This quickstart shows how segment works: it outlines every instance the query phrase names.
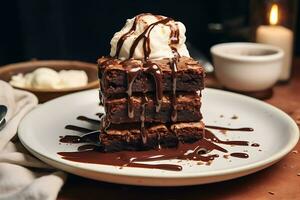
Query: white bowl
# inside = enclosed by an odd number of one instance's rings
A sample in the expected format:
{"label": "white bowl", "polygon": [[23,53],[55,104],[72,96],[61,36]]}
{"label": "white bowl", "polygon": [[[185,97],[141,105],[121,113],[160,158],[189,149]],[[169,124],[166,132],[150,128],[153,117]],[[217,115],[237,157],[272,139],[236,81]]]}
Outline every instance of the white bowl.
{"label": "white bowl", "polygon": [[250,92],[257,91],[262,91],[272,87],[278,79],[281,71],[282,59],[284,54],[283,50],[277,47],[269,45],[253,43],[225,43],[214,45],[211,49],[212,56],[215,69],[215,73],[217,78],[226,88],[238,91]]}

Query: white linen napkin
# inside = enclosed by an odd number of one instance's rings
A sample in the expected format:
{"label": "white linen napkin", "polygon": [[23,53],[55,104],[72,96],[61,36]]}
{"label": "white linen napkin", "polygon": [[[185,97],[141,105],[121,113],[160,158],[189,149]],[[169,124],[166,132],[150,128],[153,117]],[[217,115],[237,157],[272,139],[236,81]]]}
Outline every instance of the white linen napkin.
{"label": "white linen napkin", "polygon": [[18,126],[22,118],[39,103],[36,96],[28,92],[14,89],[7,83],[0,80],[0,105],[4,105],[8,107],[8,112],[5,118],[7,122],[3,130],[0,131],[0,200],[8,200],[12,199],[17,200],[29,199],[32,200],[49,200],[56,199],[58,193],[66,180],[66,173],[56,170],[29,154],[29,152],[17,141],[13,142],[11,141],[16,134]]}

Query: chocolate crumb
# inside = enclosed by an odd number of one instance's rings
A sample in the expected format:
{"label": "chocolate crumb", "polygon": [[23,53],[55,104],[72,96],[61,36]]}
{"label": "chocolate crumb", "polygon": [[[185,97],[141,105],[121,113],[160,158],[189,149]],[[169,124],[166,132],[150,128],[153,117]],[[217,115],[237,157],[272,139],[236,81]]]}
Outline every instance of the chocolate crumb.
{"label": "chocolate crumb", "polygon": [[239,118],[237,117],[239,116],[234,115],[230,118],[234,120]]}
{"label": "chocolate crumb", "polygon": [[222,156],[226,159],[228,159],[229,155],[224,155]]}
{"label": "chocolate crumb", "polygon": [[271,191],[267,192],[272,195],[275,195],[275,193]]}
{"label": "chocolate crumb", "polygon": [[262,151],[260,148],[258,151]]}
{"label": "chocolate crumb", "polygon": [[203,165],[205,163],[201,162],[197,162],[197,165]]}
{"label": "chocolate crumb", "polygon": [[221,114],[219,117],[222,118],[225,116]]}

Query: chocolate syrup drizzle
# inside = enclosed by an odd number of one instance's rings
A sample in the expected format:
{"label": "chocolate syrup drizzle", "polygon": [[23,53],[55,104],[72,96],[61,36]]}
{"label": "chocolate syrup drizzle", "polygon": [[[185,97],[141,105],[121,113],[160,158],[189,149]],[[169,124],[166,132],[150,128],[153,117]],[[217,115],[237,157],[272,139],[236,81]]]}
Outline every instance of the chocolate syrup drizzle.
{"label": "chocolate syrup drizzle", "polygon": [[170,65],[172,72],[172,107],[171,120],[172,122],[176,122],[177,120],[177,101],[176,96],[177,78],[177,64],[179,55],[176,50],[175,52],[172,48],[172,51],[174,55],[174,57],[170,59]]}
{"label": "chocolate syrup drizzle", "polygon": [[[151,32],[156,25],[161,24],[166,24],[171,21],[173,21],[173,19],[168,17],[163,19],[162,19],[149,25],[138,37],[134,40],[130,49],[129,58],[132,58],[137,46],[142,39],[144,39],[143,42],[143,48],[144,56],[144,60],[148,60],[151,52],[150,43],[150,37],[149,37]],[[171,33],[170,35],[172,35]],[[171,31],[172,33],[172,30]]]}
{"label": "chocolate syrup drizzle", "polygon": [[250,132],[254,131],[254,129],[249,127],[237,128],[231,128],[219,126],[215,126],[207,125],[204,127],[211,129],[223,130],[234,131],[243,131]]}
{"label": "chocolate syrup drizzle", "polygon": [[140,133],[141,131],[141,136],[143,144],[146,144],[147,142],[147,135],[145,131],[145,107],[148,100],[146,96],[144,94],[142,97],[141,107],[142,109],[140,117],[141,123],[141,128]]}
{"label": "chocolate syrup drizzle", "polygon": [[[131,60],[138,44],[143,40],[144,63],[142,67],[131,65],[126,69],[127,79],[127,94],[128,98],[127,101],[128,117],[133,119],[134,115],[132,100],[132,87],[135,80],[141,73],[148,74],[153,77],[156,87],[156,112],[160,111],[162,100],[163,95],[162,74],[160,67],[155,63],[149,60],[151,50],[150,43],[151,45],[150,34],[154,27],[160,24],[167,25],[170,29],[170,43],[169,45],[174,55],[174,57],[170,59],[170,64],[172,72],[172,80],[173,84],[172,91],[172,109],[171,120],[176,123],[177,119],[177,113],[176,90],[176,83],[177,63],[180,56],[177,50],[174,45],[179,44],[179,29],[178,24],[173,25],[170,21],[175,21],[171,18],[165,18],[159,15],[154,15],[158,21],[151,24],[147,26],[143,32],[133,41],[130,51],[128,59]],[[146,14],[141,14],[135,17],[133,24],[129,31],[122,35],[119,39],[117,43],[116,53],[114,57],[118,58],[122,47],[124,42],[129,36],[135,32],[139,18],[145,15],[152,15],[148,13],[144,13]],[[144,124],[145,118],[145,108],[147,104],[147,100],[145,96],[146,89],[144,89],[142,98],[141,113],[141,134],[144,144],[147,140],[147,135],[145,132]],[[128,61],[126,60],[121,63],[121,64]]]}
{"label": "chocolate syrup drizzle", "polygon": [[[210,130],[205,130],[204,138],[193,143],[179,143],[177,148],[160,148],[159,144],[157,149],[145,151],[134,151],[108,152],[101,152],[101,144],[95,143],[98,139],[100,134],[106,134],[100,131],[95,131],[90,134],[86,134],[82,136],[74,135],[68,135],[61,137],[59,141],[62,143],[88,143],[78,147],[78,152],[59,152],[63,159],[80,162],[111,165],[123,167],[123,166],[134,167],[157,169],[176,171],[182,171],[182,166],[175,164],[158,164],[138,163],[141,162],[156,161],[174,159],[199,161],[209,163],[219,156],[218,154],[208,154],[214,150],[225,153],[229,151],[217,144],[245,146],[250,146],[248,141],[224,141],[215,136]],[[248,154],[240,152],[235,152],[228,155],[233,157],[242,158],[249,158]],[[91,118],[81,116],[76,118],[90,123],[94,123],[98,120],[91,120]],[[249,128],[236,128],[236,130],[248,132],[254,130]],[[215,129],[220,128],[223,130],[233,130],[232,128],[214,126]],[[254,143],[256,146],[260,144]],[[102,116],[100,113],[98,116]]]}
{"label": "chocolate syrup drizzle", "polygon": [[74,125],[67,125],[66,124],[65,129],[77,131],[83,133],[88,133],[94,131],[92,129],[88,129],[83,127],[81,127]]}

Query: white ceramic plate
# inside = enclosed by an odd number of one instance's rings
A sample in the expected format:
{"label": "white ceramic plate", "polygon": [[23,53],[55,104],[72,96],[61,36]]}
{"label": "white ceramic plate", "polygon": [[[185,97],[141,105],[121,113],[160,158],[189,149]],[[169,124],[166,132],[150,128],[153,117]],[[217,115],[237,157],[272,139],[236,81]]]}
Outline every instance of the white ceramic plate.
{"label": "white ceramic plate", "polygon": [[[24,146],[34,155],[48,164],[65,171],[85,177],[98,180],[116,183],[139,185],[158,186],[179,186],[209,183],[231,179],[252,173],[267,167],[275,163],[293,149],[297,142],[299,137],[298,127],[290,117],[278,109],[261,101],[238,94],[212,89],[205,89],[203,93],[203,100],[202,109],[205,123],[211,125],[238,127],[250,127],[254,128],[254,132],[249,133],[245,132],[228,132],[224,134],[214,131],[220,139],[241,140],[246,140],[259,143],[261,147],[229,146],[225,147],[231,152],[242,152],[246,150],[249,155],[249,159],[243,159],[231,157],[227,159],[223,158],[221,153],[219,158],[215,159],[210,166],[204,165],[197,165],[195,161],[182,161],[183,170],[179,172],[151,169],[125,167],[121,169],[118,167],[106,165],[79,163],[62,159],[57,153],[63,151],[76,151],[78,145],[74,144],[58,144],[59,136],[67,134],[79,134],[75,132],[63,129],[66,124],[73,124],[87,127],[92,126],[84,122],[77,121],[76,117],[80,115],[95,117],[95,113],[104,110],[98,106],[98,90],[92,90],[68,95],[51,101],[39,106],[28,114],[22,121],[18,131],[19,137]],[[164,163],[177,162],[173,161],[158,161]],[[234,115],[238,116],[238,119],[231,119]]]}

